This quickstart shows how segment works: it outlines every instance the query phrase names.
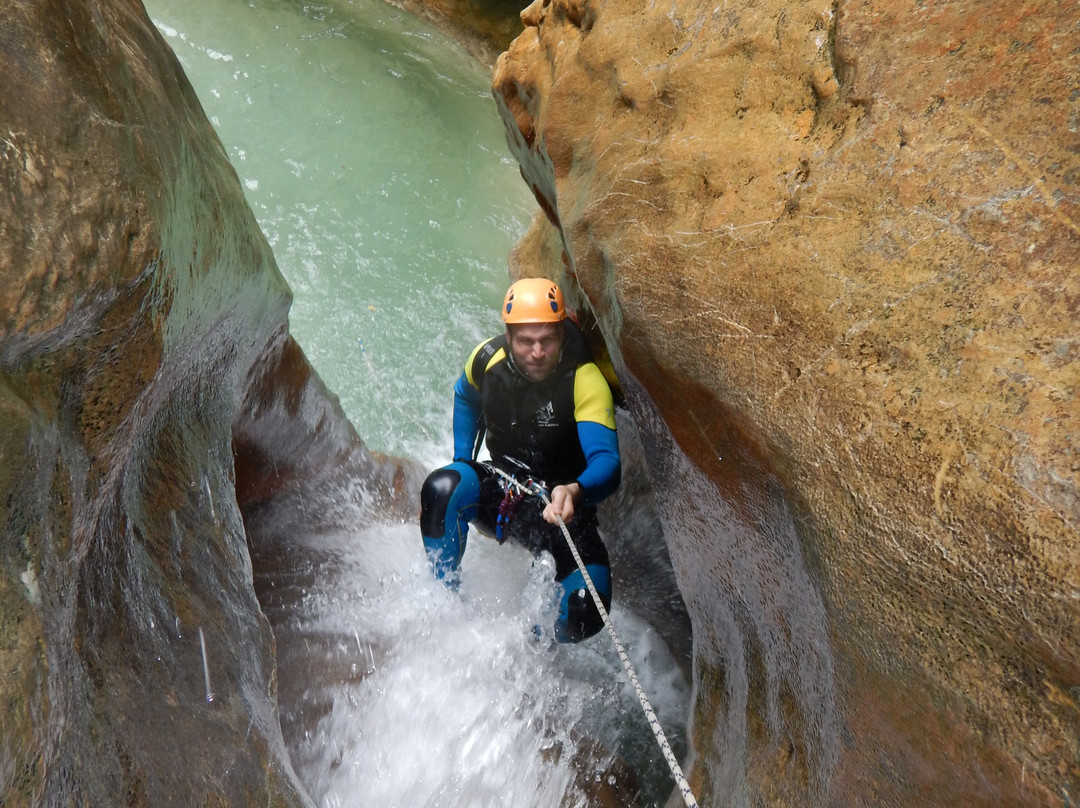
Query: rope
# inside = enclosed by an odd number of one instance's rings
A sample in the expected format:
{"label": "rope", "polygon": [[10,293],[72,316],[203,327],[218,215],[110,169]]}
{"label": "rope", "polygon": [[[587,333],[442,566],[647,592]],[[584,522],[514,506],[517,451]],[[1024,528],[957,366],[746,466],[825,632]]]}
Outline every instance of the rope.
{"label": "rope", "polygon": [[[624,668],[634,688],[647,720],[665,759],[670,768],[687,808],[698,808],[697,802],[665,735],[657,717],[641,685],[631,662],[611,622],[610,617],[599,595],[574,542],[561,516],[556,516],[557,522],[568,544],[579,570],[582,574],[594,602],[612,639]],[[537,495],[546,506],[551,503],[546,491],[539,485],[530,479],[528,488],[508,474],[493,466],[489,466],[512,486],[524,492]]]}

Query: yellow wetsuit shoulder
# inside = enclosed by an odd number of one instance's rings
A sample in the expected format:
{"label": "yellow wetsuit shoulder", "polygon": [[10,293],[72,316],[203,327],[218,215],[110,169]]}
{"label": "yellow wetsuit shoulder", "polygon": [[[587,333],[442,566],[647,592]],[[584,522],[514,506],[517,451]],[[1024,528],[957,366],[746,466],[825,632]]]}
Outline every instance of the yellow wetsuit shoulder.
{"label": "yellow wetsuit shoulder", "polygon": [[588,421],[597,423],[614,430],[616,426],[612,392],[606,380],[597,365],[591,362],[586,362],[578,367],[575,374],[574,391],[574,417],[577,422]]}

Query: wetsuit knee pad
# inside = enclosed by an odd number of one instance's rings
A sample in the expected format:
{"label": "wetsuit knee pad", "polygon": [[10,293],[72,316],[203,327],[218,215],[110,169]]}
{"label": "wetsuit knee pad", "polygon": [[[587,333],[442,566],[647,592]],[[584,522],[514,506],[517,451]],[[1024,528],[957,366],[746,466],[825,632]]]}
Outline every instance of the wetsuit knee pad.
{"label": "wetsuit knee pad", "polygon": [[[555,634],[559,642],[578,642],[592,636],[601,630],[604,624],[603,619],[593,600],[580,570],[576,569],[559,582],[563,588],[563,595],[560,604],[560,614],[555,624]],[[611,584],[609,567],[602,565],[586,565],[586,569],[606,610],[610,610],[611,598]]]}
{"label": "wetsuit knee pad", "polygon": [[447,466],[437,469],[429,474],[422,487],[420,495],[421,508],[420,527],[422,535],[426,537],[443,537],[448,530],[447,519],[448,513],[456,517],[461,504],[476,503],[479,498],[479,478],[469,463],[455,462]]}
{"label": "wetsuit knee pad", "polygon": [[456,462],[430,473],[421,488],[421,504],[420,527],[424,545],[437,577],[442,578],[457,568],[465,548],[469,521],[475,518],[479,494],[479,477],[470,464],[463,462]]}

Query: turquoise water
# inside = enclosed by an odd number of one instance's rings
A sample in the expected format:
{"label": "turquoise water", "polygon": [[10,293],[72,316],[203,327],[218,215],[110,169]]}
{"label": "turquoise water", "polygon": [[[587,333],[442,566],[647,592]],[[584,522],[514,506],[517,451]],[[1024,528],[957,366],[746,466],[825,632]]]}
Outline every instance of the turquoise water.
{"label": "turquoise water", "polygon": [[497,308],[507,283],[506,257],[536,208],[508,153],[489,87],[490,75],[445,37],[421,21],[378,0],[307,3],[284,0],[152,0],[146,8],[180,60],[239,175],[247,198],[295,295],[289,327],[370,448],[440,462],[449,444],[450,388],[469,349],[499,328]]}
{"label": "turquoise water", "polygon": [[[183,64],[240,177],[249,203],[295,296],[290,328],[370,448],[439,465],[450,459],[451,386],[476,342],[501,330],[497,311],[507,284],[506,257],[536,208],[508,153],[485,71],[430,26],[377,0],[317,4],[276,0],[150,0],[147,9]],[[281,691],[303,694],[281,708],[294,768],[316,805],[546,808],[588,804],[587,792],[608,779],[613,752],[628,762],[643,806],[662,805],[671,780],[606,634],[579,646],[552,647],[535,639],[533,626],[551,626],[557,593],[550,567],[520,549],[470,537],[459,592],[450,593],[429,574],[416,525],[362,524],[338,532],[309,529],[303,503],[282,500],[272,517],[284,538],[282,567],[310,581],[278,622]],[[653,705],[683,750],[690,690],[668,649],[649,624],[622,606],[617,592],[612,614]],[[333,659],[319,658],[326,637],[339,652]],[[592,750],[591,738],[611,753]]]}

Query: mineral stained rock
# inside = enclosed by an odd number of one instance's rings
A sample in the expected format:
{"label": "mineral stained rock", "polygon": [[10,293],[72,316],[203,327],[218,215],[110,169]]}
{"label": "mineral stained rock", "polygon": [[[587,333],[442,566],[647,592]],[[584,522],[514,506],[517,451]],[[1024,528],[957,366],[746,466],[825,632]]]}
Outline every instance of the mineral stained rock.
{"label": "mineral stained rock", "polygon": [[286,330],[290,295],[219,142],[174,57],[136,0],[64,2],[14,0],[0,5],[0,456],[0,517],[0,805],[252,805],[309,805],[290,768],[278,721],[273,636],[257,600],[240,505],[256,503],[294,481],[349,469],[392,500],[402,470],[369,456]]}
{"label": "mineral stained rock", "polygon": [[655,476],[673,561],[694,624],[696,693],[692,781],[709,804],[1074,805],[1080,792],[1080,525],[1077,373],[1080,339],[1080,7],[1050,0],[972,2],[778,0],[650,3],[639,0],[537,0],[521,13],[526,30],[498,60],[492,84],[512,149],[543,211],[514,256],[515,270],[563,277],[610,352],[641,427],[654,435]]}

